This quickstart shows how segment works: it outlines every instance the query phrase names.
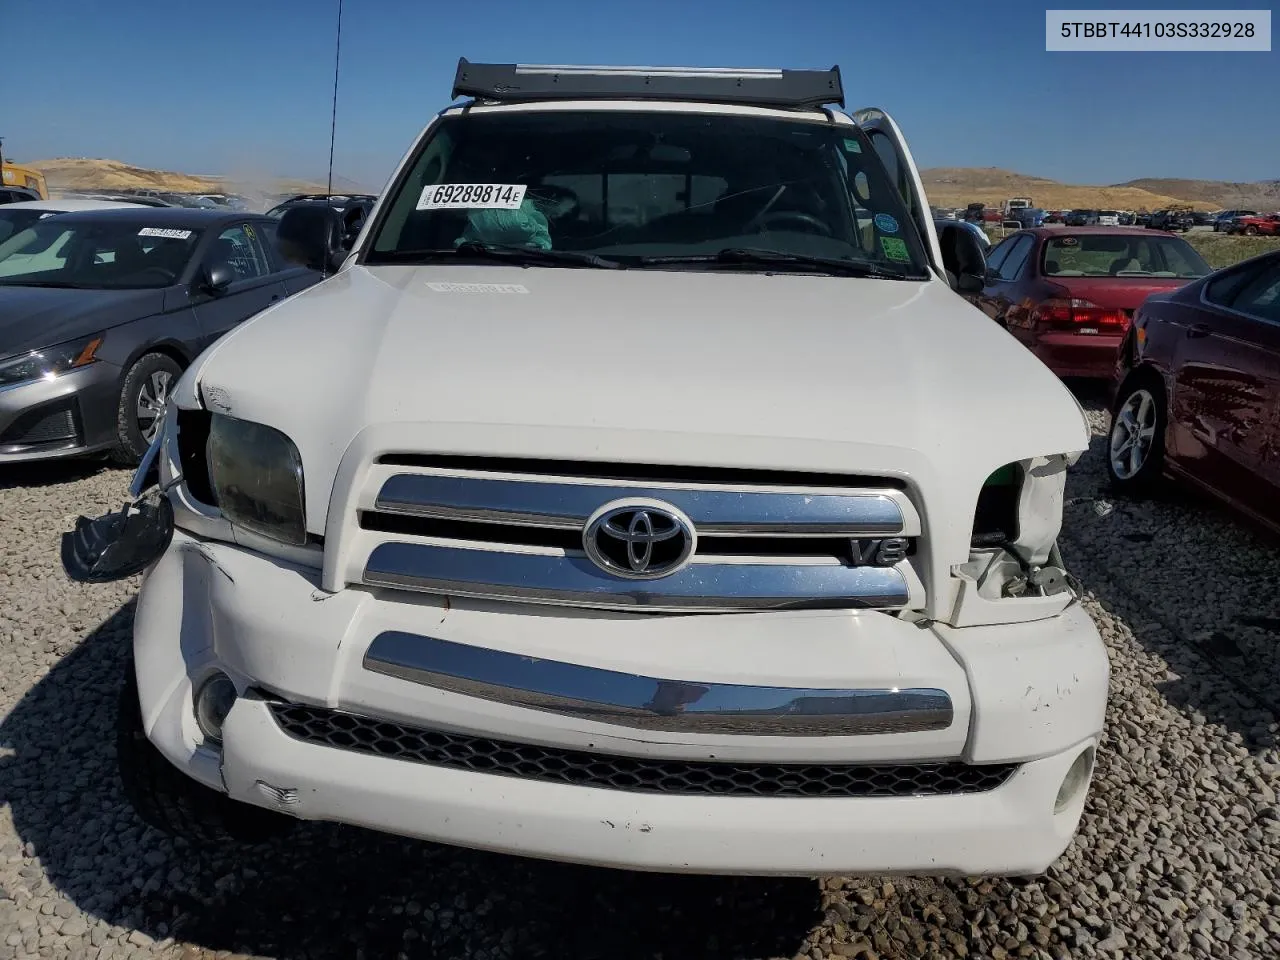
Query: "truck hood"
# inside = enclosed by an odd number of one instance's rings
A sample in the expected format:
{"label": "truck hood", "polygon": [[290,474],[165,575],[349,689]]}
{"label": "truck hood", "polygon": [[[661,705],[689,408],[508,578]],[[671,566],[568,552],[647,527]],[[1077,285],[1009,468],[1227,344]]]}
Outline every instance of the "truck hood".
{"label": "truck hood", "polygon": [[434,265],[361,267],[353,265],[241,325],[202,356],[179,385],[175,402],[195,406],[197,389],[210,409],[273,425],[295,440],[304,463],[308,526],[322,533],[338,464],[359,435],[361,458],[386,450],[826,471],[899,476],[932,492],[938,508],[952,495],[961,498],[966,543],[976,491],[993,469],[1018,459],[1083,450],[1089,437],[1081,408],[1057,378],[1013,338],[938,280],[926,282],[752,273]]}

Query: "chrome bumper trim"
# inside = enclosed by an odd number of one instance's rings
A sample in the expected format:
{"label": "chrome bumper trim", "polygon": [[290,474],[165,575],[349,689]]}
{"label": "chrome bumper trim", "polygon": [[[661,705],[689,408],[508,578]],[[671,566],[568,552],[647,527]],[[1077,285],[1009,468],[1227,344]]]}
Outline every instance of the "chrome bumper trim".
{"label": "chrome bumper trim", "polygon": [[362,666],[370,671],[451,692],[521,707],[631,728],[693,733],[774,736],[849,736],[941,730],[953,723],[953,702],[944,690],[933,688],[836,689],[756,686],[655,678],[506,652],[396,631],[379,633],[365,653]]}
{"label": "chrome bumper trim", "polygon": [[548,603],[608,609],[685,612],[817,608],[901,608],[910,601],[909,586],[903,573],[895,567],[851,567],[836,563],[717,562],[714,557],[694,561],[670,576],[644,581],[622,579],[604,572],[584,555],[502,552],[417,543],[391,542],[378,545],[369,556],[361,582],[370,585],[483,598]]}
{"label": "chrome bumper trim", "polygon": [[452,520],[512,524],[578,530],[602,504],[625,498],[658,499],[679,508],[692,520],[700,534],[727,536],[846,536],[907,533],[902,509],[886,490],[852,494],[836,494],[813,491],[775,492],[723,489],[698,489],[590,484],[565,481],[496,479],[429,474],[395,474],[386,479],[376,496],[375,509],[381,512]]}

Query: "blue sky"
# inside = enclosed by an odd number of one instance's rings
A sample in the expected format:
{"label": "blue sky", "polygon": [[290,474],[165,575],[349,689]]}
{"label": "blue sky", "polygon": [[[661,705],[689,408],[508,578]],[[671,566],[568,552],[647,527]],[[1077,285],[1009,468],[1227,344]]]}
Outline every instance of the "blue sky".
{"label": "blue sky", "polygon": [[[336,154],[336,172],[378,188],[429,117],[448,101],[457,58],[510,62],[819,67],[841,64],[849,109],[879,105],[899,120],[921,166],[995,166],[1078,183],[1110,183],[1147,175],[1246,180],[1280,178],[1280,127],[1274,121],[1275,93],[1280,90],[1280,53],[1047,53],[1044,49],[1044,4],[1017,0],[648,0],[636,4],[611,0],[489,0],[482,4],[417,0],[345,0]],[[322,176],[327,166],[336,0],[223,0],[211,4],[166,0],[45,0],[22,44],[7,34],[1,57],[8,90],[0,119],[7,154],[16,160],[89,155],[193,173]],[[1166,0],[1162,8],[1262,8],[1257,2],[1177,4]]]}

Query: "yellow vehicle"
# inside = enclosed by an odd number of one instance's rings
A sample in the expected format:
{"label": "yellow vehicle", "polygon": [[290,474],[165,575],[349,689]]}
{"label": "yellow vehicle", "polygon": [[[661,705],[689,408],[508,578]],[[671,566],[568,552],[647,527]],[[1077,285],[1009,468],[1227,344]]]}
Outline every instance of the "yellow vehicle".
{"label": "yellow vehicle", "polygon": [[12,163],[5,158],[3,152],[3,140],[0,140],[0,186],[22,188],[36,192],[41,200],[49,198],[45,177],[41,172],[33,168]]}

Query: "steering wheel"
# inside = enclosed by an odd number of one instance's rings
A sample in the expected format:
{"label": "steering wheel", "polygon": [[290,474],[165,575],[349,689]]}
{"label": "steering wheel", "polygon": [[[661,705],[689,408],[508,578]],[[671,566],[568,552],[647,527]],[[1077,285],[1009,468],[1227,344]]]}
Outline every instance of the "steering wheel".
{"label": "steering wheel", "polygon": [[767,229],[770,222],[790,222],[808,228],[806,232],[815,232],[828,237],[833,235],[831,227],[815,216],[799,211],[779,211],[765,214],[757,219],[754,225],[758,228]]}

